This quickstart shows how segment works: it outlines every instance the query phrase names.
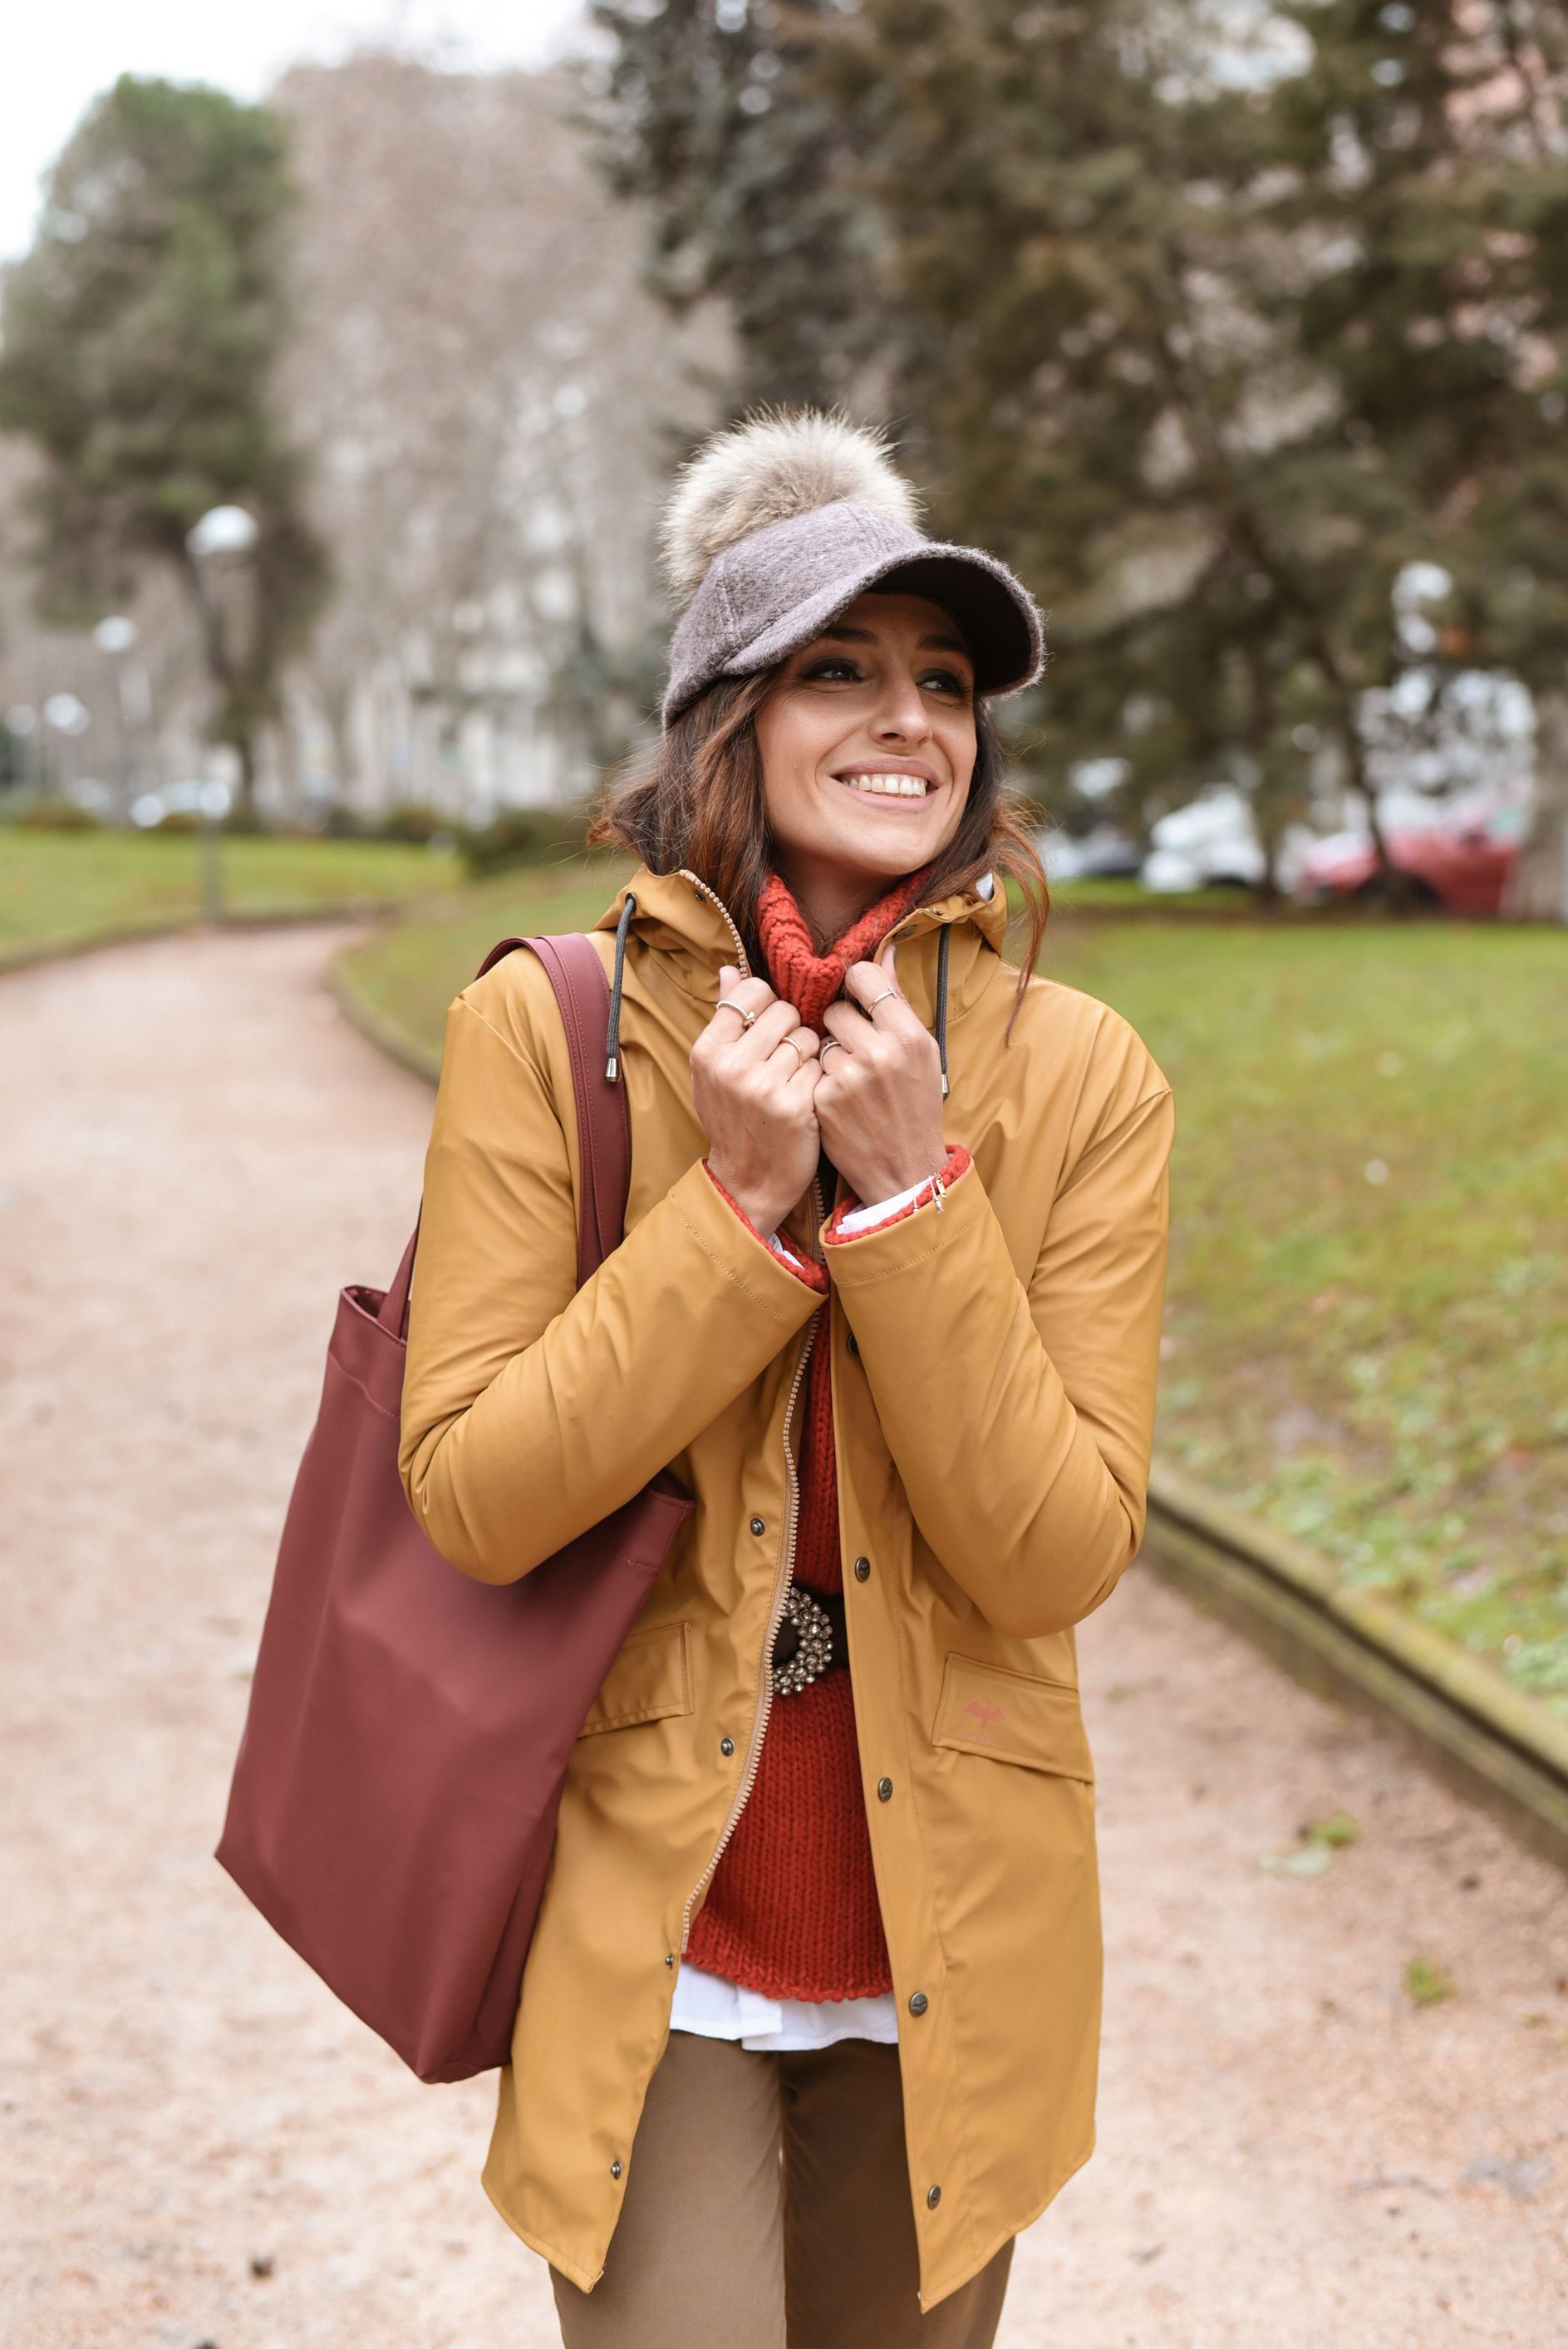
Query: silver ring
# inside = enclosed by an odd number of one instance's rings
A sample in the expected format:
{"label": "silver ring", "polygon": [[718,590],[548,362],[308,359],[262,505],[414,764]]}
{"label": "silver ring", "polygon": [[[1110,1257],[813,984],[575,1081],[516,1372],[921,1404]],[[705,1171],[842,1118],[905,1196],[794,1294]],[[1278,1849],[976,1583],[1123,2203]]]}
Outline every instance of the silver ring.
{"label": "silver ring", "polygon": [[797,1075],[805,1064],[805,1056],[802,1049],[794,1040],[793,1037],[786,1037],[781,1040],[781,1049],[785,1046],[795,1050],[797,1055]]}
{"label": "silver ring", "polygon": [[756,1012],[746,1010],[732,999],[727,999],[720,1003],[715,1009],[728,1009],[735,1010],[743,1022],[744,1027],[748,1030],[754,1024],[760,1015]]}
{"label": "silver ring", "polygon": [[900,991],[896,988],[891,988],[875,999],[867,1009],[872,1014],[881,1002],[897,998]]}
{"label": "silver ring", "polygon": [[846,1049],[837,1038],[830,1036],[823,1040],[819,1049],[818,1059],[819,1068],[827,1051],[832,1049]]}

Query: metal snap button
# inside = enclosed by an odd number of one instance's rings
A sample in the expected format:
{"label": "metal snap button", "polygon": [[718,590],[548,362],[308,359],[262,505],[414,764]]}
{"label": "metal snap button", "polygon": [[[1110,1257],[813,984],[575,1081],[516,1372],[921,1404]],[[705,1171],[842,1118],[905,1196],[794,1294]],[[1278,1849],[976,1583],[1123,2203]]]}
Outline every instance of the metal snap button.
{"label": "metal snap button", "polygon": [[750,1522],[750,1529],[752,1534],[756,1537],[763,1535],[766,1529],[764,1521],[759,1516],[753,1516]]}
{"label": "metal snap button", "polygon": [[672,1969],[675,1963],[674,1953],[667,1953],[664,1961],[667,1967]]}
{"label": "metal snap button", "polygon": [[927,1995],[922,1992],[918,1991],[910,1995],[909,2002],[909,2010],[913,2016],[921,2016],[928,2011],[929,2002]]}
{"label": "metal snap button", "polygon": [[618,2180],[622,2174],[622,2165],[618,2159],[612,2162],[610,2167],[612,2178]]}
{"label": "metal snap button", "polygon": [[868,1579],[871,1569],[869,1558],[860,1556],[854,1561],[854,1572],[857,1579],[863,1582]]}
{"label": "metal snap button", "polygon": [[722,1740],[721,1750],[723,1756],[727,1758],[732,1756],[735,1750],[734,1740],[727,1736]]}
{"label": "metal snap button", "polygon": [[928,2208],[934,2210],[940,2203],[941,2197],[941,2189],[940,2185],[934,2185],[929,2188],[927,2197]]}
{"label": "metal snap button", "polygon": [[891,1799],[893,1792],[893,1783],[889,1777],[884,1776],[877,1783],[877,1791],[878,1799],[885,1803]]}

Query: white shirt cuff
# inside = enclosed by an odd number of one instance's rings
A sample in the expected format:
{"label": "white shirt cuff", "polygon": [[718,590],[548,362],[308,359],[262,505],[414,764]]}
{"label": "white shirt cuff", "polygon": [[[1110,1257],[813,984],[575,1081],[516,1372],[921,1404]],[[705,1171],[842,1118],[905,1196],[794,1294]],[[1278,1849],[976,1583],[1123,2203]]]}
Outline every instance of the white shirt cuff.
{"label": "white shirt cuff", "polygon": [[887,1200],[869,1206],[864,1206],[846,1215],[838,1225],[835,1237],[849,1237],[868,1229],[914,1203],[934,1178],[929,1177]]}

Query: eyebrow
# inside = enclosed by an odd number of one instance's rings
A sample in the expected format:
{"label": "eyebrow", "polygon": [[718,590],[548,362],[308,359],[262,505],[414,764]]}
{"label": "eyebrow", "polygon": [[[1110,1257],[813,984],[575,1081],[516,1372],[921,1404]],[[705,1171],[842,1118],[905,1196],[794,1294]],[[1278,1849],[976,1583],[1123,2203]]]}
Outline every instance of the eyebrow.
{"label": "eyebrow", "polygon": [[[874,632],[844,625],[832,625],[821,630],[817,640],[845,641],[874,645],[877,640]],[[971,657],[965,644],[958,636],[942,635],[927,635],[918,641],[917,649],[938,649],[957,651],[967,659]]]}

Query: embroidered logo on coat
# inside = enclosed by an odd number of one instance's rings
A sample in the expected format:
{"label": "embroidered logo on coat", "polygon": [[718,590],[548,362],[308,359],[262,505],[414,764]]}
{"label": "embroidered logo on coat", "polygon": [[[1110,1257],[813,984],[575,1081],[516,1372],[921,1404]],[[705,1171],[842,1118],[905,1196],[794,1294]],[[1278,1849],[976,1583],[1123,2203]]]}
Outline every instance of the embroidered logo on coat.
{"label": "embroidered logo on coat", "polygon": [[966,1716],[974,1716],[977,1722],[976,1735],[982,1735],[995,1725],[1005,1723],[1007,1717],[1005,1711],[1001,1705],[987,1702],[971,1702],[965,1706]]}

